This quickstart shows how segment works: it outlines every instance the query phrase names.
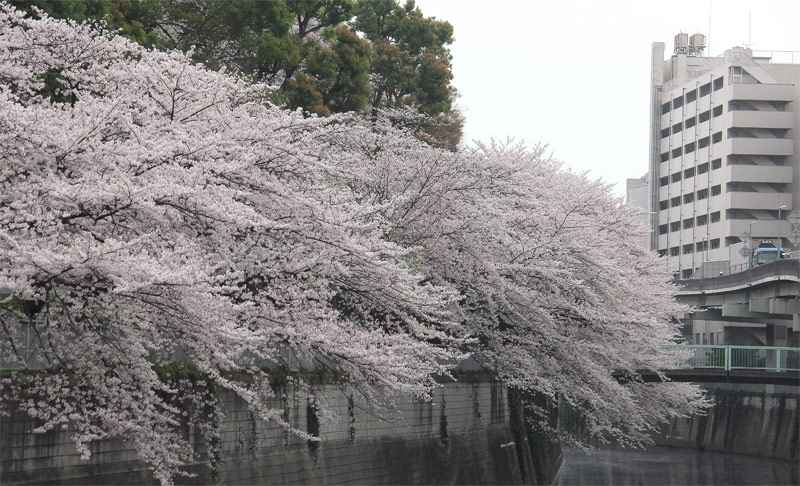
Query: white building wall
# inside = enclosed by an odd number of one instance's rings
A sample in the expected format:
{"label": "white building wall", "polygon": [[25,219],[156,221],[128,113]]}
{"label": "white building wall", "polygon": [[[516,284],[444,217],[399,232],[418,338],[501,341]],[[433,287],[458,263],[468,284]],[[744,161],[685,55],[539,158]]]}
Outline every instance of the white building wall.
{"label": "white building wall", "polygon": [[[649,181],[649,174],[646,174],[640,178],[630,179],[626,179],[626,204],[644,210],[644,212],[640,215],[639,220],[644,227],[651,227],[650,219],[651,211],[649,203],[650,196]],[[650,249],[650,238],[649,234],[644,234],[638,244],[643,248]]]}
{"label": "white building wall", "polygon": [[[688,57],[681,53],[665,61],[654,57],[663,52],[663,43],[654,43],[651,110],[650,200],[655,214],[651,246],[667,257],[670,268],[682,278],[687,278],[707,260],[728,260],[730,245],[742,242],[751,244],[747,236],[752,228],[752,240],[772,239],[791,251],[789,212],[799,207],[800,155],[799,135],[800,64],[780,65],[753,57],[750,50],[739,48],[728,50],[723,58]],[[661,75],[654,73],[661,67]]]}

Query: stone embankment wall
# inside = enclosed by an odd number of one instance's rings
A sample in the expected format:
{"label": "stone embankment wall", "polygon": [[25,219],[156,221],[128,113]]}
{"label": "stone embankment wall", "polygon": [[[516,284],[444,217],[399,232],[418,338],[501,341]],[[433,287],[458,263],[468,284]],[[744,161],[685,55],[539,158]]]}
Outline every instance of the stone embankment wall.
{"label": "stone embankment wall", "polygon": [[[500,383],[483,380],[465,380],[446,384],[436,390],[431,402],[404,397],[393,399],[397,411],[379,416],[332,386],[318,386],[310,393],[291,389],[272,406],[283,409],[296,427],[318,433],[322,440],[318,442],[305,441],[257,418],[234,395],[224,394],[221,398],[225,415],[219,426],[220,447],[214,461],[203,461],[186,467],[198,476],[192,478],[176,478],[177,484],[439,484],[549,484],[557,472],[561,461],[560,446],[537,439],[526,426],[519,395],[511,393]],[[70,430],[51,431],[43,434],[30,433],[39,424],[22,410],[16,410],[9,416],[0,417],[0,474],[2,484],[156,484],[151,472],[123,440],[103,440],[92,444],[92,455],[87,461],[81,459],[70,439]],[[195,428],[186,426],[183,434],[192,442],[199,445],[203,440]],[[330,414],[320,414],[314,400],[323,401]]]}
{"label": "stone embankment wall", "polygon": [[797,387],[786,387],[780,392],[767,385],[762,385],[760,390],[749,389],[713,388],[709,390],[709,395],[716,403],[706,416],[673,419],[656,439],[657,444],[755,455],[782,459],[799,460],[800,426],[800,394]]}

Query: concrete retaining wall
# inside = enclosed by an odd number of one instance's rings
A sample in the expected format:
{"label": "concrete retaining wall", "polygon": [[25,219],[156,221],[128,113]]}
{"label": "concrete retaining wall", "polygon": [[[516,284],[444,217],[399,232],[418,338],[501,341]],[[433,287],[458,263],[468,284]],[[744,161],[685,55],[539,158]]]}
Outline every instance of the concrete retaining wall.
{"label": "concrete retaining wall", "polygon": [[[478,381],[449,383],[435,391],[433,402],[426,402],[406,397],[397,397],[394,401],[398,411],[378,417],[354,402],[334,386],[318,386],[313,395],[325,403],[331,414],[327,420],[317,414],[308,394],[290,390],[285,401],[276,400],[274,407],[284,408],[293,424],[303,430],[318,429],[322,442],[309,442],[287,434],[279,427],[262,421],[246,410],[237,397],[227,393],[221,396],[225,417],[219,426],[221,448],[212,468],[205,462],[186,466],[198,476],[194,478],[176,478],[177,484],[434,484],[544,484],[552,480],[560,464],[560,448],[557,444],[539,443],[529,430],[520,431],[519,424],[524,422],[516,394],[510,399],[506,389],[501,383]],[[104,440],[92,444],[92,457],[86,461],[81,459],[70,439],[70,430],[53,431],[43,434],[30,433],[39,424],[22,410],[14,410],[10,416],[0,417],[0,475],[4,484],[155,484],[151,472],[123,440]],[[183,435],[198,446],[203,440],[195,429],[186,426]]]}
{"label": "concrete retaining wall", "polygon": [[754,455],[798,461],[799,447],[800,411],[798,407],[800,398],[796,387],[788,387],[783,391],[775,391],[770,385],[762,385],[760,391],[750,387],[730,388],[734,385],[709,389],[709,396],[714,399],[715,405],[706,416],[673,419],[670,425],[656,439],[657,444]]}

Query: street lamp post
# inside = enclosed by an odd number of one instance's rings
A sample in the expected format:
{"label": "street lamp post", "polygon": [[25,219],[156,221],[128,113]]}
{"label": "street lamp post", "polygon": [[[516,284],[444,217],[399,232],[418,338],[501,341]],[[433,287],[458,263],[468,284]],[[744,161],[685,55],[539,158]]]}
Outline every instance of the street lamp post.
{"label": "street lamp post", "polygon": [[749,228],[748,232],[750,241],[750,246],[748,258],[748,269],[752,268],[753,243],[753,240],[752,225],[756,223],[756,221],[751,221],[749,224]]}
{"label": "street lamp post", "polygon": [[701,280],[704,279],[705,267],[706,264],[708,260],[708,237],[707,235],[703,237],[703,254],[701,264]]}
{"label": "street lamp post", "polygon": [[786,208],[788,206],[784,205],[783,205],[778,208],[778,215],[776,232],[777,240],[777,245],[775,245],[779,248],[779,252],[782,245],[782,240],[780,230],[781,219],[781,215],[782,209]]}

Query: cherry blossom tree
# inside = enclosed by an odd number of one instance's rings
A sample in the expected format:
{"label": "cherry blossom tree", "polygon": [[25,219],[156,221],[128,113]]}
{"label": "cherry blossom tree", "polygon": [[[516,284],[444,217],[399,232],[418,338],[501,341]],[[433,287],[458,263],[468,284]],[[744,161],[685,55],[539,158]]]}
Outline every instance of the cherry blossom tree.
{"label": "cherry blossom tree", "polygon": [[[410,111],[381,112],[375,120],[349,114],[317,119],[271,106],[266,87],[191,63],[191,54],[153,51],[71,21],[28,18],[4,5],[0,13],[0,327],[4,368],[38,370],[0,376],[3,400],[16,400],[43,423],[41,431],[73,423],[77,448],[88,456],[87,442],[113,436],[127,438],[166,484],[195,453],[175,430],[186,404],[175,397],[188,393],[193,410],[210,410],[200,419],[213,422],[213,389],[231,390],[261,417],[313,441],[266,404],[274,371],[288,351],[314,365],[335,371],[334,378],[351,392],[377,398],[386,392],[426,396],[455,361],[470,352],[512,387],[559,398],[583,410],[590,433],[637,443],[669,415],[693,413],[704,405],[697,388],[686,384],[642,384],[635,370],[664,368],[669,362],[658,346],[678,336],[674,317],[680,313],[664,264],[635,245],[640,231],[630,210],[620,206],[604,184],[564,170],[539,147],[494,145],[458,152],[435,149],[399,126],[417,126]],[[184,363],[207,387],[168,378],[175,362]],[[622,383],[611,371],[628,373]],[[203,430],[213,440],[213,424]]]}
{"label": "cherry blossom tree", "polygon": [[[384,204],[388,239],[419,249],[415,254],[416,269],[431,283],[452,288],[459,296],[456,315],[480,345],[474,353],[512,387],[560,398],[582,412],[589,434],[602,440],[613,438],[623,443],[640,444],[649,442],[649,433],[671,416],[700,412],[707,405],[696,385],[672,383],[645,384],[636,371],[666,369],[672,365],[669,354],[658,346],[680,339],[677,317],[685,310],[675,302],[669,272],[656,256],[636,246],[640,234],[647,230],[636,223],[635,211],[612,197],[609,186],[562,169],[560,163],[545,156],[546,146],[530,148],[512,143],[481,146],[471,152],[449,153],[429,150],[409,139],[392,137],[388,129],[352,140],[342,164],[350,166],[358,159],[363,170],[353,172],[352,186],[377,204]],[[611,371],[626,374],[621,381]]]}
{"label": "cherry blossom tree", "polygon": [[[333,148],[320,140],[348,127],[334,119],[315,119],[269,106],[265,88],[192,64],[185,54],[152,51],[71,21],[26,19],[17,11],[2,5],[0,13],[0,284],[3,290],[1,316],[4,368],[36,367],[47,372],[3,374],[3,397],[20,400],[31,415],[42,420],[42,431],[73,422],[77,447],[88,457],[87,442],[111,436],[126,437],[163,482],[169,483],[181,464],[193,458],[191,449],[175,430],[182,410],[171,399],[178,386],[159,377],[158,367],[175,360],[187,362],[212,386],[236,392],[253,411],[301,436],[314,439],[283,420],[282,411],[266,408],[263,398],[272,396],[270,364],[280,364],[287,350],[319,366],[332,367],[343,384],[365,395],[385,391],[427,396],[437,374],[447,374],[447,363],[458,357],[459,327],[450,320],[451,291],[425,283],[404,263],[407,250],[385,238],[380,213],[340,184],[343,168],[328,166],[326,153]],[[201,406],[208,394],[197,394]]]}

